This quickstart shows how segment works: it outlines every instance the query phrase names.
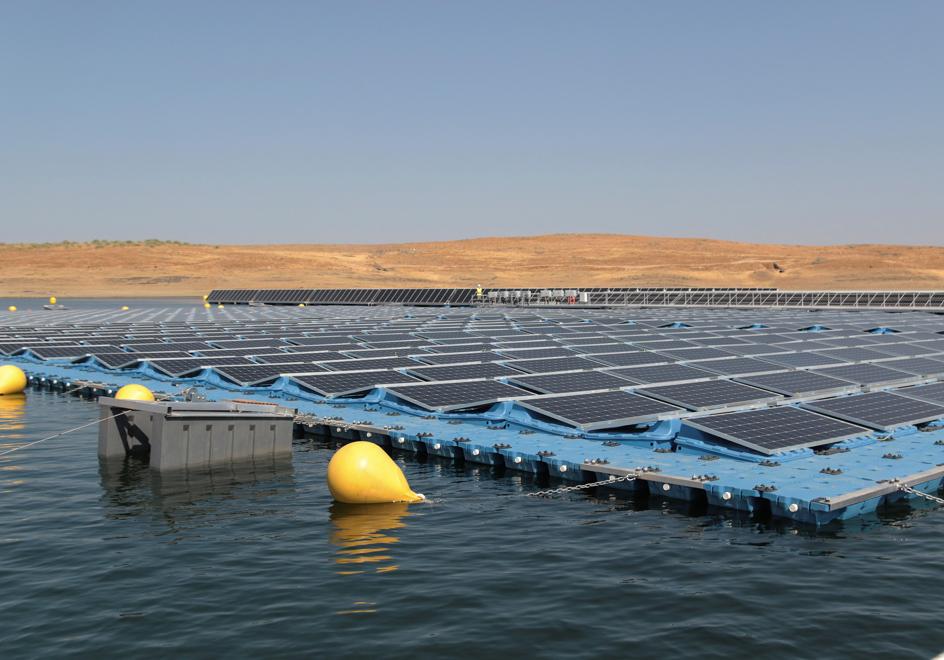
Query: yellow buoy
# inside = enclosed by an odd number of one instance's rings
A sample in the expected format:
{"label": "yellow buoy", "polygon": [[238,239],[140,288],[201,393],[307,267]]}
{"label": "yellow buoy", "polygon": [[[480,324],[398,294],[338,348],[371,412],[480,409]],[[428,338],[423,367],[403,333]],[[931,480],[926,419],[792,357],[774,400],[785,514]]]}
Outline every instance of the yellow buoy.
{"label": "yellow buoy", "polygon": [[9,312],[13,312],[17,311],[17,307],[15,305],[11,305],[7,308]]}
{"label": "yellow buoy", "polygon": [[206,301],[207,301],[209,296],[210,295],[206,294],[204,295],[203,296],[203,300]]}
{"label": "yellow buoy", "polygon": [[306,306],[304,303],[300,303],[299,305],[298,303],[298,307],[302,307],[302,308]]}
{"label": "yellow buoy", "polygon": [[128,311],[129,309],[130,308],[126,305],[121,307],[121,311]]}
{"label": "yellow buoy", "polygon": [[207,302],[203,304],[204,308],[209,309],[211,308],[211,304]]}
{"label": "yellow buoy", "polygon": [[12,365],[2,365],[0,368],[0,395],[6,395],[21,394],[26,388],[28,380],[26,375],[19,367]]}
{"label": "yellow buoy", "polygon": [[55,305],[57,303],[57,299],[55,296],[51,296],[49,299],[49,304]]}
{"label": "yellow buoy", "polygon": [[122,400],[149,401],[155,401],[154,394],[148,388],[141,385],[132,383],[121,387],[116,393],[114,398]]}
{"label": "yellow buoy", "polygon": [[217,308],[219,309],[223,309],[224,307],[224,305],[222,304],[218,304]]}
{"label": "yellow buoy", "polygon": [[375,504],[391,502],[417,502],[425,499],[424,495],[413,492],[401,470],[387,454],[375,444],[365,441],[357,441],[344,446],[336,452],[329,463],[327,470],[328,487],[333,497],[339,502],[351,504]]}

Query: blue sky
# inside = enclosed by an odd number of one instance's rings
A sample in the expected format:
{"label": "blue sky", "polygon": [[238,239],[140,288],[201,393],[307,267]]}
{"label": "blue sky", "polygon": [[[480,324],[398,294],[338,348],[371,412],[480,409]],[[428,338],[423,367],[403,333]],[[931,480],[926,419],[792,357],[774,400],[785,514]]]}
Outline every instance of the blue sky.
{"label": "blue sky", "polygon": [[587,231],[815,244],[877,242],[944,244],[944,3],[936,2],[534,1],[192,1],[185,2],[9,0],[0,4],[0,211],[4,242],[156,237],[201,242],[378,242]]}

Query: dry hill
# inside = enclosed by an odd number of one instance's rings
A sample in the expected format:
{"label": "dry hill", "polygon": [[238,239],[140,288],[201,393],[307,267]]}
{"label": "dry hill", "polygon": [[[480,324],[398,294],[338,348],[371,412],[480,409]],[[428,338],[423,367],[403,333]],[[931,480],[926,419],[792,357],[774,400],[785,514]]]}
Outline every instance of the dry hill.
{"label": "dry hill", "polygon": [[455,241],[375,245],[194,245],[155,241],[0,245],[0,263],[5,264],[0,296],[169,296],[201,294],[215,288],[460,287],[551,286],[756,286],[789,289],[944,289],[944,247],[878,245],[806,246],[757,244],[696,239],[675,239],[617,235],[569,234],[506,238],[487,238]]}

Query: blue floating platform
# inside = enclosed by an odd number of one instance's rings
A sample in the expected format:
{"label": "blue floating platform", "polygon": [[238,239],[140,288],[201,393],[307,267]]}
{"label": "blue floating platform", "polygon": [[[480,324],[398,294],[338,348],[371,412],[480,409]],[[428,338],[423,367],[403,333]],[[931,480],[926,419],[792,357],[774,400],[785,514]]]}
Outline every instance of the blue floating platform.
{"label": "blue floating platform", "polygon": [[679,435],[678,422],[658,424],[648,432],[620,442],[605,434],[582,434],[525,417],[507,403],[498,403],[480,413],[431,414],[389,397],[382,387],[357,400],[324,399],[302,391],[284,378],[266,388],[239,388],[205,374],[191,379],[165,379],[152,370],[110,371],[93,364],[55,363],[18,355],[5,360],[23,367],[34,387],[88,394],[109,394],[132,381],[169,395],[194,384],[209,401],[248,397],[297,409],[296,421],[303,431],[327,435],[341,441],[368,440],[392,449],[547,476],[560,482],[577,484],[635,476],[604,487],[686,501],[700,501],[717,508],[768,514],[818,526],[875,511],[885,503],[911,498],[902,485],[927,494],[940,490],[944,476],[944,427],[906,428],[838,444],[825,454],[803,449],[769,457],[750,456]]}

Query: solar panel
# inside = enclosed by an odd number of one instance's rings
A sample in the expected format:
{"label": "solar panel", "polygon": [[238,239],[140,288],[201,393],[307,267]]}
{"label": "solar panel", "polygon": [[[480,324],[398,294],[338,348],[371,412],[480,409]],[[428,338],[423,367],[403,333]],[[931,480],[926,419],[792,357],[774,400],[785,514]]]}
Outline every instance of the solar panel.
{"label": "solar panel", "polygon": [[878,342],[868,334],[863,333],[859,335],[850,337],[841,337],[829,339],[823,342],[839,348],[858,347],[874,347]]}
{"label": "solar panel", "polygon": [[197,373],[210,366],[235,365],[245,365],[252,364],[248,359],[241,357],[217,357],[213,358],[192,358],[150,359],[146,362],[154,369],[171,377],[184,377]]}
{"label": "solar panel", "polygon": [[484,380],[447,383],[427,383],[419,385],[387,387],[388,391],[405,400],[427,409],[444,412],[451,410],[476,407],[497,402],[503,399],[509,399],[532,394],[525,390],[495,381]]}
{"label": "solar panel", "polygon": [[848,348],[839,348],[832,350],[817,351],[818,353],[847,362],[853,363],[860,362],[871,362],[891,359],[892,356],[886,353],[867,348],[857,347],[852,347]]}
{"label": "solar panel", "polygon": [[287,345],[277,337],[270,337],[272,338],[252,339],[216,340],[211,341],[213,345],[220,348],[231,348],[235,349],[248,348],[255,348],[272,347],[276,348]]}
{"label": "solar panel", "polygon": [[880,430],[889,430],[896,427],[911,425],[944,418],[944,407],[889,392],[874,392],[870,393],[820,401],[804,404],[809,409],[857,424]]}
{"label": "solar panel", "polygon": [[617,389],[630,385],[629,381],[601,371],[582,371],[554,374],[520,376],[508,379],[511,384],[518,385],[539,393],[561,393],[597,390]]}
{"label": "solar panel", "polygon": [[573,353],[582,355],[602,353],[612,353],[628,347],[624,344],[618,343],[598,343],[591,344],[567,346],[567,350]]}
{"label": "solar panel", "polygon": [[419,382],[418,379],[393,370],[371,370],[356,372],[330,372],[290,376],[290,379],[298,384],[303,388],[328,397],[340,397],[364,393],[384,384]]}
{"label": "solar panel", "polygon": [[604,334],[594,333],[596,334],[590,334],[575,336],[566,336],[555,339],[559,343],[568,347],[589,346],[615,343],[617,341]]}
{"label": "solar panel", "polygon": [[684,410],[675,406],[624,391],[609,391],[592,393],[549,396],[518,401],[522,407],[568,425],[586,431],[635,425],[653,422],[681,414]]}
{"label": "solar panel", "polygon": [[160,342],[134,343],[126,343],[122,346],[130,351],[139,352],[147,352],[152,353],[159,352],[182,351],[187,352],[205,350],[212,347],[205,342],[197,341],[195,342],[176,342],[172,343]]}
{"label": "solar panel", "polygon": [[414,348],[410,348],[404,347],[405,348],[374,349],[376,348],[362,349],[364,348],[347,350],[341,351],[346,357],[362,359],[363,358],[401,357],[418,351]]}
{"label": "solar panel", "polygon": [[268,363],[278,363],[295,361],[316,362],[334,360],[342,360],[349,359],[340,353],[331,351],[305,351],[301,352],[283,352],[252,355],[257,362]]}
{"label": "solar panel", "polygon": [[930,384],[911,387],[895,390],[895,394],[912,398],[940,405],[944,405],[944,382],[940,382]]}
{"label": "solar panel", "polygon": [[696,344],[682,340],[670,339],[650,339],[640,339],[632,342],[634,347],[645,350],[658,351],[674,349],[697,348]]}
{"label": "solar panel", "polygon": [[737,376],[766,373],[770,373],[784,370],[784,368],[764,361],[746,357],[729,358],[703,361],[698,362],[697,367],[700,369],[704,369],[718,374],[730,376]]}
{"label": "solar panel", "polygon": [[793,397],[825,396],[858,391],[859,386],[844,380],[829,377],[818,371],[789,371],[777,373],[739,377],[735,379],[739,382]]}
{"label": "solar panel", "polygon": [[182,358],[189,359],[193,357],[190,353],[179,351],[157,352],[143,352],[125,353],[140,360],[159,359]]}
{"label": "solar panel", "polygon": [[735,407],[768,403],[781,399],[782,395],[725,380],[705,381],[643,388],[635,391],[647,396],[685,407],[691,410],[703,410],[722,407]]}
{"label": "solar panel", "polygon": [[447,354],[430,354],[416,355],[417,359],[429,364],[452,364],[470,362],[488,362],[506,359],[497,353],[489,351],[476,351],[474,352],[446,353]]}
{"label": "solar panel", "polygon": [[[264,349],[254,349],[254,353],[272,353],[281,350],[293,353],[304,353],[316,351],[330,351],[338,353],[340,356],[340,351],[345,351],[360,348],[357,344],[346,343],[340,344],[323,344],[315,346],[295,346],[275,347]],[[233,350],[249,350],[247,349],[230,349]]]}
{"label": "solar panel", "polygon": [[311,371],[312,365],[301,363],[283,364],[261,364],[226,366],[214,366],[213,371],[225,379],[245,387],[267,384],[276,380],[281,374],[286,373]]}
{"label": "solar panel", "polygon": [[288,337],[284,340],[305,349],[316,346],[327,344],[354,345],[349,336],[337,335],[330,336],[294,337]]}
{"label": "solar panel", "polygon": [[223,357],[244,356],[275,353],[277,349],[270,349],[249,348],[245,349],[212,349],[189,351],[189,353],[205,357]]}
{"label": "solar panel", "polygon": [[725,346],[724,350],[730,353],[738,355],[747,356],[779,355],[788,354],[790,351],[783,346],[779,346],[761,343],[748,344],[736,346]]}
{"label": "solar panel", "polygon": [[626,367],[607,370],[614,374],[638,384],[665,384],[717,378],[716,374],[690,366],[675,364],[668,364],[646,367]]}
{"label": "solar panel", "polygon": [[801,351],[805,352],[832,348],[829,344],[819,341],[814,341],[802,338],[800,338],[800,341],[791,341],[780,344],[781,347],[792,351]]}
{"label": "solar panel", "polygon": [[127,368],[137,364],[142,358],[134,353],[122,352],[97,352],[75,359],[78,360],[86,360],[93,357],[104,366],[113,369]]}
{"label": "solar panel", "polygon": [[925,343],[902,343],[894,343],[880,344],[879,349],[884,353],[900,356],[920,356],[933,355],[939,353],[939,349],[932,345]]}
{"label": "solar panel", "polygon": [[716,346],[735,346],[747,344],[750,341],[737,337],[703,337],[699,338],[687,337],[688,340],[693,340],[700,345],[715,347]]}
{"label": "solar panel", "polygon": [[845,380],[865,386],[872,386],[904,384],[921,380],[919,376],[872,364],[856,364],[846,366],[825,368],[820,370],[823,374]]}
{"label": "solar panel", "polygon": [[774,408],[718,414],[686,420],[687,425],[745,447],[768,455],[791,450],[828,444],[869,433],[869,429],[864,428],[808,411],[788,406]]}
{"label": "solar panel", "polygon": [[29,351],[41,359],[67,359],[71,360],[94,352],[120,352],[119,347],[108,345],[88,345],[66,346],[58,346],[48,347],[40,345],[29,346]]}
{"label": "solar panel", "polygon": [[522,372],[535,373],[548,373],[562,371],[589,370],[588,369],[598,368],[600,365],[584,358],[578,357],[569,357],[565,358],[550,358],[531,360],[516,360],[505,362],[506,365]]}
{"label": "solar panel", "polygon": [[502,356],[506,359],[529,359],[546,358],[569,357],[573,356],[573,352],[561,347],[553,348],[541,348],[514,350],[501,349]]}
{"label": "solar panel", "polygon": [[645,366],[671,363],[673,360],[670,356],[647,351],[624,351],[604,354],[593,354],[589,358],[601,364],[609,366]]}
{"label": "solar panel", "polygon": [[669,356],[673,361],[681,361],[679,362],[689,361],[706,360],[730,357],[732,354],[723,350],[709,347],[702,347],[700,348],[695,348],[671,350],[660,350],[659,353]]}
{"label": "solar panel", "polygon": [[[442,345],[421,344],[422,351],[435,354],[440,353],[471,352],[476,352],[489,349],[492,345],[488,342],[471,342],[469,343]],[[420,351],[413,351],[417,353]]]}
{"label": "solar panel", "polygon": [[409,358],[397,357],[385,357],[381,358],[371,358],[339,360],[324,361],[318,360],[317,363],[322,365],[330,370],[337,371],[374,370],[386,369],[385,370],[419,366],[418,362]]}
{"label": "solar panel", "polygon": [[417,376],[425,380],[434,381],[492,378],[514,375],[520,375],[520,372],[496,363],[475,363],[467,364],[415,367],[407,368],[407,373]]}
{"label": "solar panel", "polygon": [[881,366],[890,368],[923,377],[937,377],[944,376],[944,361],[925,357],[911,357],[883,362]]}
{"label": "solar panel", "polygon": [[768,355],[758,358],[779,365],[794,368],[804,368],[847,364],[841,360],[824,355],[820,353],[806,352],[798,352],[779,355]]}
{"label": "solar panel", "polygon": [[416,336],[432,340],[451,339],[458,339],[467,338],[471,336],[463,331],[418,331]]}
{"label": "solar panel", "polygon": [[408,333],[384,333],[359,333],[351,336],[358,341],[369,342],[402,341],[417,341],[417,337]]}

